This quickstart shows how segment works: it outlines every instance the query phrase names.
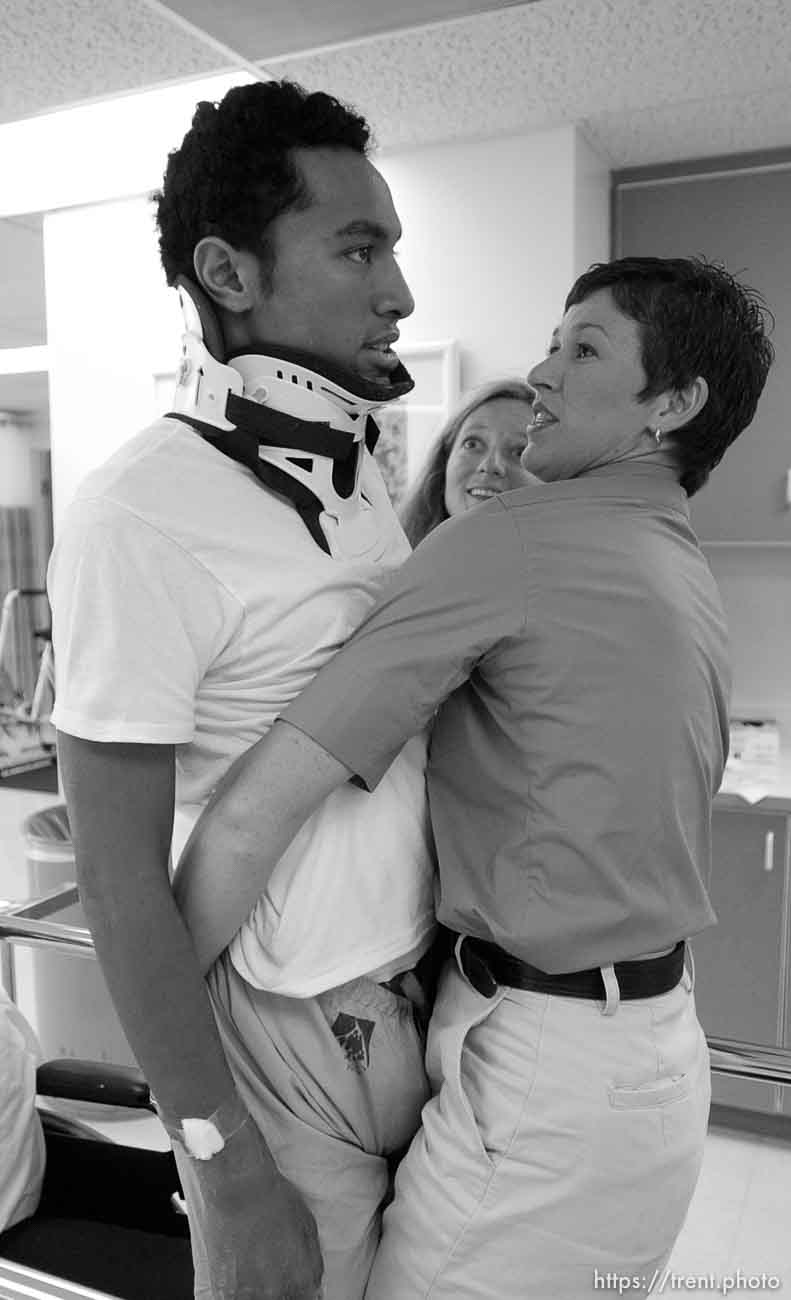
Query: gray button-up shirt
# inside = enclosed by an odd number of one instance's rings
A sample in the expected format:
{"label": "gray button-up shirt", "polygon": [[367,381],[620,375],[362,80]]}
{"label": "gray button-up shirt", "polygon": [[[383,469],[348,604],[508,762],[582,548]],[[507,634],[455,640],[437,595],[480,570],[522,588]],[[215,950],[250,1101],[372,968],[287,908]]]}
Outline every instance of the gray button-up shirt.
{"label": "gray button-up shirt", "polygon": [[427,784],[440,870],[439,918],[452,929],[485,938],[549,972],[583,969],[661,949],[715,921],[706,888],[710,867],[710,817],[727,750],[728,663],[724,617],[716,585],[690,525],[686,496],[669,469],[631,462],[607,467],[574,479],[509,492],[437,528],[391,578],[381,600],[350,640],[283,716],[355,771],[371,789],[405,741],[435,716]]}

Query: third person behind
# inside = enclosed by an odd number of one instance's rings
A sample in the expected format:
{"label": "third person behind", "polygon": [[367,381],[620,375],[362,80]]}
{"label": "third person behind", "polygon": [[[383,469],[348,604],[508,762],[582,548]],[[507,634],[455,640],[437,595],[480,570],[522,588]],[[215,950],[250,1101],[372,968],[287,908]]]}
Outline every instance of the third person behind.
{"label": "third person behind", "polygon": [[521,457],[527,445],[527,427],[530,423],[534,393],[527,383],[516,378],[492,382],[482,387],[464,401],[443,426],[429,451],[427,459],[402,508],[400,521],[413,548],[438,525],[450,517],[464,512],[500,493],[533,484],[540,481],[522,466]]}

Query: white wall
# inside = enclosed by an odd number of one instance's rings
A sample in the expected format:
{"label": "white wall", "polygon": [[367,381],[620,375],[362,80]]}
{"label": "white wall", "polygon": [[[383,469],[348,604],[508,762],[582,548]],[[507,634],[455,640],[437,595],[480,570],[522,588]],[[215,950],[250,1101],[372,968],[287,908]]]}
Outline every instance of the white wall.
{"label": "white wall", "polygon": [[156,372],[176,370],[180,352],[181,318],[175,293],[166,286],[159,262],[151,203],[144,197],[50,213],[44,219],[44,243],[50,385],[50,421],[54,528],[82,477],[158,414],[153,380]]}
{"label": "white wall", "polygon": [[401,263],[417,303],[414,315],[401,326],[402,338],[414,341],[453,337],[460,341],[463,389],[503,375],[523,375],[544,354],[552,331],[560,317],[565,296],[577,274],[594,260],[607,258],[609,246],[609,170],[572,126],[547,131],[473,142],[453,142],[375,159],[390,185],[404,228]]}
{"label": "white wall", "polygon": [[574,135],[574,277],[589,269],[592,263],[608,259],[611,255],[611,222],[610,203],[611,175],[609,165],[594,149],[580,130],[576,129]]}
{"label": "white wall", "polygon": [[240,72],[160,88],[5,124],[0,129],[0,217],[79,205],[143,193],[160,186],[168,152],[179,144],[189,126],[197,101],[220,99],[233,85],[250,83],[252,77]]}

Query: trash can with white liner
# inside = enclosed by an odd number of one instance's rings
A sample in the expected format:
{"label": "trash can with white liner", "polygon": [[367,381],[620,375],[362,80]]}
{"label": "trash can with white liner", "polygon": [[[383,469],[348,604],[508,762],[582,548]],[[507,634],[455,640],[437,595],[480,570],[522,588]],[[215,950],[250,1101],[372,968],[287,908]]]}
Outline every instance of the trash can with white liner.
{"label": "trash can with white liner", "polygon": [[50,892],[64,882],[75,882],[75,860],[66,805],[61,804],[45,808],[27,816],[22,825],[28,871],[29,892],[32,898]]}
{"label": "trash can with white liner", "polygon": [[[136,1063],[117,1017],[95,955],[61,951],[40,946],[26,952],[19,946],[16,953],[16,1002],[36,1030],[45,1059],[69,1057],[132,1065]],[[28,892],[33,899],[49,894],[63,885],[76,882],[75,860],[67,809],[63,804],[42,809],[28,816],[22,824],[28,873]],[[84,927],[87,923],[79,901],[52,917],[60,923]]]}

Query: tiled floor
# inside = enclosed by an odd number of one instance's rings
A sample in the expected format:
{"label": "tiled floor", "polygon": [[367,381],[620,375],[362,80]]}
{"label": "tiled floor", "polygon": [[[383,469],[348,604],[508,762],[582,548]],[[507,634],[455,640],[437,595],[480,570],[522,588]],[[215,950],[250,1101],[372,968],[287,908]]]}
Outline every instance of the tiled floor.
{"label": "tiled floor", "polygon": [[[669,1276],[664,1294],[682,1294],[694,1290],[718,1294],[709,1286],[697,1285],[697,1280],[713,1276],[724,1291],[723,1283],[734,1284],[728,1293],[735,1296],[770,1293],[791,1296],[791,1143],[712,1127],[708,1136],[701,1175],[686,1222],[668,1267]],[[757,1285],[762,1273],[768,1275],[761,1286]]]}

